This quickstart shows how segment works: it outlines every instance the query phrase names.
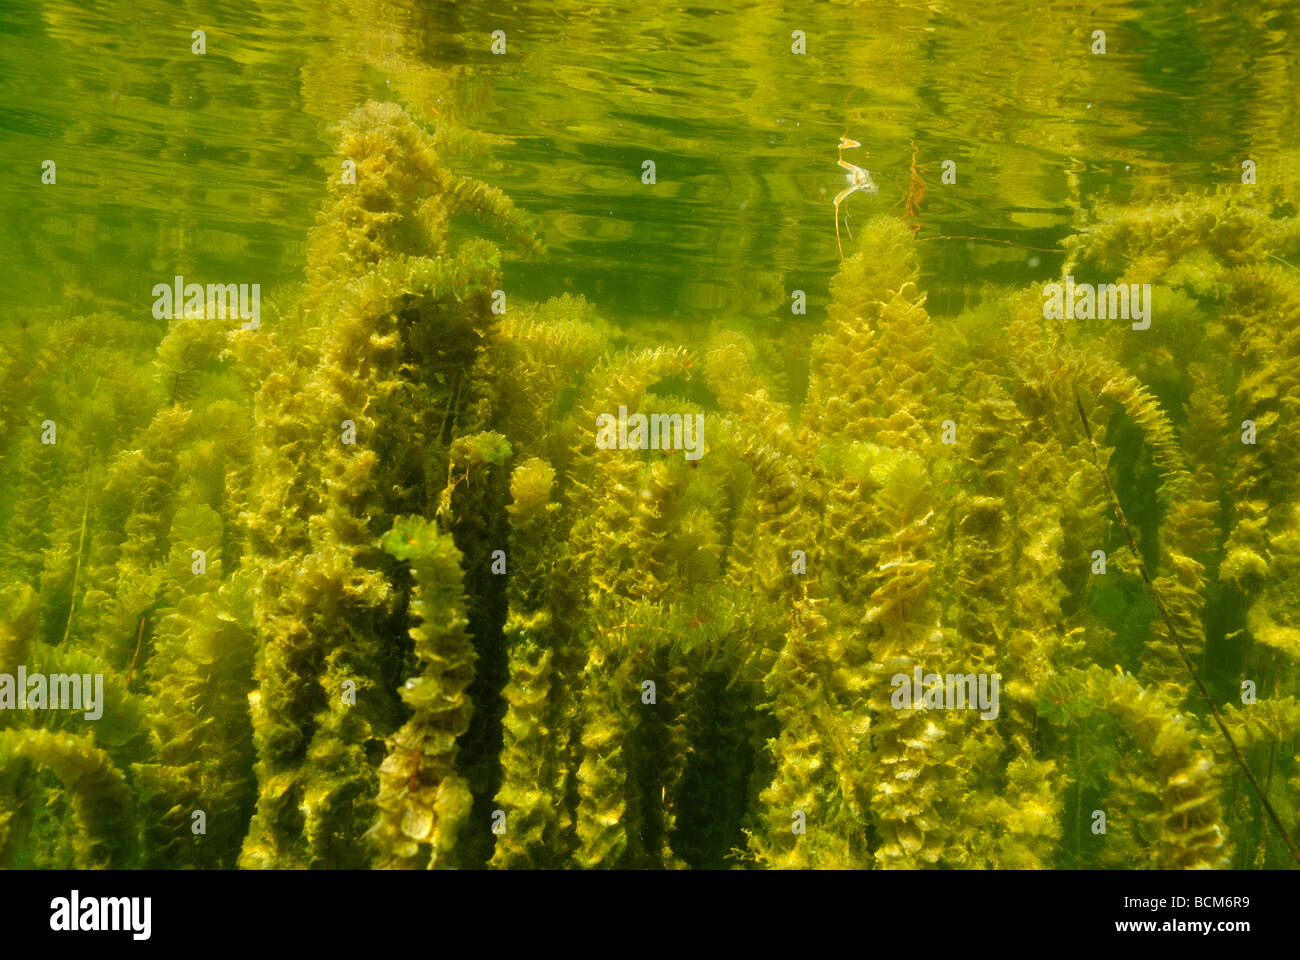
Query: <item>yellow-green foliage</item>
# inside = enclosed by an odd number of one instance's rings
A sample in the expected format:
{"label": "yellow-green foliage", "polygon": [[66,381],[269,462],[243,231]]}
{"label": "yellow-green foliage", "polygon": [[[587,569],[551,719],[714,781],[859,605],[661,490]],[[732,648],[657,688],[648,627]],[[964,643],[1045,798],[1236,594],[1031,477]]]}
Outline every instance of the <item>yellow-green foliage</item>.
{"label": "yellow-green foliage", "polygon": [[[773,333],[721,329],[688,349],[605,323],[581,296],[501,305],[503,258],[481,226],[530,251],[542,249],[523,214],[498,190],[455,173],[446,151],[469,136],[451,125],[431,134],[395,104],[366,103],[343,120],[302,288],[270,296],[260,330],[184,316],[162,328],[94,314],[0,340],[0,521],[0,668],[105,674],[105,716],[0,714],[0,862],[9,865],[332,868],[565,867],[987,868],[1288,866],[1293,861],[1206,704],[1194,670],[1285,828],[1297,828],[1300,649],[1300,276],[1284,263],[1300,245],[1295,217],[1269,216],[1227,194],[1094,212],[1068,246],[1063,278],[1152,283],[1159,307],[1149,330],[1044,319],[1041,287],[996,293],[959,317],[931,316],[919,248],[904,222],[884,216],[856,226],[857,245],[833,279],[824,323]],[[703,418],[702,452],[597,446],[597,419],[627,413]],[[894,700],[913,673],[997,676],[996,716]],[[44,419],[58,422],[59,443],[40,442]]]}
{"label": "yellow-green foliage", "polygon": [[1198,745],[1196,729],[1158,691],[1143,688],[1133,676],[1118,672],[1110,673],[1096,666],[1074,678],[1073,687],[1079,701],[1070,708],[1075,717],[1087,717],[1094,708],[1108,712],[1150,759],[1138,764],[1125,762],[1111,772],[1114,785],[1107,818],[1108,836],[1114,837],[1103,852],[1102,861],[1113,866],[1145,865],[1165,869],[1202,869],[1228,866],[1217,772],[1209,751]]}
{"label": "yellow-green foliage", "polygon": [[510,309],[496,329],[502,369],[510,374],[501,378],[500,415],[514,426],[513,434],[521,453],[568,458],[558,434],[557,404],[562,391],[582,377],[599,356],[605,342],[591,306],[580,298],[564,295],[539,305]]}
{"label": "yellow-green foliage", "polygon": [[556,475],[552,466],[534,457],[515,468],[509,481],[513,501],[508,509],[511,519],[510,552],[515,568],[509,584],[509,611],[503,632],[509,645],[509,682],[503,694],[507,702],[502,757],[502,785],[496,800],[506,819],[491,863],[499,868],[558,865],[557,839],[569,827],[563,804],[568,771],[563,762],[564,753],[563,715],[557,707],[565,690],[555,668],[556,637],[551,618],[550,594],[553,560],[548,554],[553,538],[554,517],[560,506],[551,500]]}
{"label": "yellow-green foliage", "polygon": [[400,696],[414,715],[388,740],[388,753],[380,768],[379,817],[372,834],[378,853],[377,866],[388,868],[443,868],[456,865],[452,858],[458,834],[469,812],[471,797],[466,781],[455,772],[456,739],[467,730],[472,706],[465,692],[473,676],[475,655],[463,609],[463,578],[460,553],[449,535],[439,532],[432,523],[415,518],[399,518],[382,542],[385,551],[409,564],[415,583],[410,612],[417,623],[410,631],[422,673],[406,681]]}
{"label": "yellow-green foliage", "polygon": [[[75,830],[69,830],[74,866],[80,869],[124,867],[131,864],[135,849],[132,796],[126,780],[105,751],[94,746],[88,737],[37,729],[0,731],[0,784],[11,785],[19,778],[17,768],[30,764],[52,771],[70,798],[76,821]],[[14,810],[0,810],[0,855],[12,840],[5,835],[11,830]]]}
{"label": "yellow-green foliage", "polygon": [[[253,719],[259,759],[259,804],[243,854],[244,864],[294,866],[363,863],[366,853],[355,841],[368,819],[377,782],[363,744],[392,728],[395,707],[383,684],[383,663],[394,655],[380,644],[380,635],[396,612],[396,591],[379,558],[378,538],[401,510],[427,510],[452,465],[466,472],[476,463],[450,464],[451,433],[458,429],[464,368],[472,363],[490,316],[485,300],[496,281],[496,250],[484,241],[468,241],[449,253],[445,239],[446,220],[459,201],[446,194],[433,141],[397,107],[371,103],[357,110],[343,126],[343,155],[357,162],[357,184],[330,183],[334,197],[312,239],[309,295],[302,307],[310,323],[282,342],[267,336],[268,370],[256,403],[258,458],[253,478],[261,499],[248,518],[251,558],[261,573],[255,608],[260,637]],[[475,449],[462,444],[454,448],[472,460]]]}
{"label": "yellow-green foliage", "polygon": [[0,672],[14,673],[19,665],[25,663],[35,631],[38,607],[38,593],[27,584],[9,584],[0,591]]}
{"label": "yellow-green foliage", "polygon": [[1225,272],[1240,264],[1257,264],[1281,249],[1295,246],[1300,235],[1295,218],[1274,218],[1231,189],[1207,196],[1190,195],[1176,201],[1140,207],[1102,210],[1086,230],[1066,242],[1071,253],[1062,272],[1083,279],[1083,271],[1095,271],[1100,277],[1123,277],[1123,282],[1142,283],[1161,277],[1199,293],[1209,292]]}
{"label": "yellow-green foliage", "polygon": [[642,637],[652,625],[613,624],[604,634],[592,638],[591,651],[581,677],[583,710],[580,718],[582,761],[576,772],[580,801],[577,812],[574,863],[582,867],[612,867],[639,862],[645,852],[638,846],[635,830],[639,813],[634,798],[629,798],[627,788],[631,751],[625,748],[632,737],[635,724],[633,698],[637,687],[636,656],[642,653]]}
{"label": "yellow-green foliage", "polygon": [[[251,735],[244,708],[252,673],[251,610],[243,609],[247,576],[237,576],[222,585],[221,520],[212,508],[200,504],[178,510],[172,524],[171,581],[174,585],[170,605],[161,613],[154,637],[155,651],[147,667],[151,701],[149,713],[151,743],[156,761],[137,765],[141,794],[150,798],[150,814],[143,828],[148,835],[151,866],[234,866],[239,846],[234,842],[247,815],[252,789]],[[195,813],[202,813],[202,831],[196,831]]]}

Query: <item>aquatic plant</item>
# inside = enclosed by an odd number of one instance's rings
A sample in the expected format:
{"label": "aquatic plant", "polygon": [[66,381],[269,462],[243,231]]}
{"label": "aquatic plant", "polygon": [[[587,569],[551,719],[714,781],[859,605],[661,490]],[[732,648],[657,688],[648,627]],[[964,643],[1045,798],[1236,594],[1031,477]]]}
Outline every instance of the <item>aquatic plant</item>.
{"label": "aquatic plant", "polygon": [[[259,329],[180,316],[162,330],[97,314],[5,341],[0,367],[4,539],[0,551],[0,670],[104,675],[104,714],[0,711],[0,862],[12,865],[342,867],[1197,867],[1290,865],[1297,822],[1300,628],[1299,342],[1300,278],[1286,265],[1300,245],[1298,222],[1223,194],[1094,211],[1069,242],[1064,274],[1154,285],[1152,326],[1049,319],[1040,288],[1008,290],[956,318],[930,315],[913,228],[888,216],[858,226],[810,351],[807,389],[771,372],[774,342],[723,328],[691,350],[606,325],[589,302],[573,295],[493,312],[502,258],[483,232],[540,251],[527,219],[499,190],[455,174],[443,149],[452,133],[427,131],[396,105],[366,103],[339,125],[339,158],[355,164],[355,182],[333,171],[299,293],[278,299]],[[701,459],[673,444],[596,444],[596,421],[624,409],[659,425],[703,415]],[[950,708],[934,685],[899,699],[915,675],[997,677],[1002,696],[978,710]],[[85,357],[68,384],[51,374],[76,348]]]}
{"label": "aquatic plant", "polygon": [[403,702],[414,714],[389,741],[388,753],[380,768],[379,819],[373,831],[380,867],[448,866],[458,833],[469,812],[472,798],[464,778],[456,774],[457,739],[467,731],[472,706],[466,693],[474,671],[475,652],[465,628],[461,555],[451,538],[426,521],[415,518],[399,518],[382,542],[385,551],[410,564],[416,584],[410,612],[420,623],[410,631],[423,672],[407,681],[401,691]]}

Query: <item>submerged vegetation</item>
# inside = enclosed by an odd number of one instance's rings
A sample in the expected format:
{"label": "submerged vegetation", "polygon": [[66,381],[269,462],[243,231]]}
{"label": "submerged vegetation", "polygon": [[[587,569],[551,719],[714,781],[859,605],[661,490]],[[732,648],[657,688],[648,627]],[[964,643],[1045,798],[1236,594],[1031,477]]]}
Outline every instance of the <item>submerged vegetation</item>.
{"label": "submerged vegetation", "polygon": [[[1044,319],[1042,287],[1002,291],[956,317],[930,316],[909,223],[882,216],[858,228],[832,285],[827,319],[808,351],[806,388],[788,383],[759,337],[724,328],[689,349],[609,326],[582,297],[505,305],[498,247],[460,228],[471,217],[526,250],[541,249],[527,218],[499,191],[451,172],[447,144],[392,104],[367,103],[342,123],[339,158],[355,162],[355,184],[333,172],[300,295],[268,302],[260,328],[182,315],[157,328],[103,312],[59,321],[0,343],[0,673],[104,675],[103,718],[65,711],[0,710],[0,865],[190,867],[1282,867],[1294,863],[1285,834],[1300,828],[1300,273],[1300,224],[1293,207],[1220,193],[1096,210],[1069,241],[1064,275],[1152,285],[1150,330],[1110,321]],[[597,446],[596,421],[620,410],[703,417],[705,454]],[[916,672],[1000,676],[1000,711],[896,708],[892,678]],[[1213,722],[1194,669],[1237,748]]]}

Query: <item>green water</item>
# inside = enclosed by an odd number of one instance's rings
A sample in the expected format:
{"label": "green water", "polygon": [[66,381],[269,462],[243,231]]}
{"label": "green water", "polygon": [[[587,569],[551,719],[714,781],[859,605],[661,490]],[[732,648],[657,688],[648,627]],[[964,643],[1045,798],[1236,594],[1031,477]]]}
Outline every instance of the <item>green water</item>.
{"label": "green water", "polygon": [[[0,866],[236,866],[1291,867],[1300,792],[1300,482],[1297,80],[1296,5],[751,3],[674,9],[636,3],[0,3],[0,275],[0,670],[105,676],[105,715],[0,709]],[[1002,677],[998,715],[897,710],[890,679],[913,668]],[[599,447],[593,418],[620,410],[704,418],[702,456]],[[1082,284],[1151,284],[1149,330],[1123,319],[1046,315],[1042,288],[1069,273]],[[186,281],[261,286],[261,323],[158,313],[154,287]],[[841,160],[867,170],[879,190],[847,195]]]}
{"label": "green water", "polygon": [[[922,205],[922,235],[981,235],[1050,248],[1067,233],[1081,198],[1128,198],[1135,190],[1207,188],[1231,175],[1240,147],[1274,152],[1294,139],[1294,5],[1265,3],[1246,15],[1231,5],[1101,4],[1083,18],[1070,6],[1036,5],[1032,16],[996,5],[761,4],[664,12],[635,3],[517,4],[503,10],[471,3],[373,4],[357,18],[311,4],[203,7],[144,2],[135,4],[4,4],[2,134],[13,172],[0,186],[7,224],[0,256],[21,277],[16,303],[47,309],[77,296],[136,303],[144,277],[191,264],[194,272],[247,275],[266,284],[293,282],[301,268],[303,235],[321,198],[322,163],[333,147],[325,128],[366,97],[396,98],[427,121],[435,110],[450,111],[499,141],[486,154],[463,161],[464,171],[490,180],[536,216],[552,256],[511,271],[524,296],[586,293],[611,316],[704,323],[737,315],[752,323],[789,319],[786,289],[802,286],[821,298],[837,262],[830,200],[842,187],[834,147],[844,133],[863,144],[881,194],[854,197],[846,211],[860,219],[894,206],[907,190],[914,141],[932,182]],[[966,286],[1050,279],[1060,262],[1021,250],[938,242],[926,254],[945,305],[961,306]],[[58,161],[60,191],[37,190],[41,160]],[[212,40],[205,60],[188,53],[192,29],[208,29]],[[957,163],[958,190],[937,186],[943,159]],[[655,189],[642,189],[640,164],[651,158],[659,169]],[[1093,28],[1108,31],[1104,59],[1088,52]],[[490,54],[492,29],[507,30],[507,55]],[[794,29],[810,38],[804,57],[790,54]]]}

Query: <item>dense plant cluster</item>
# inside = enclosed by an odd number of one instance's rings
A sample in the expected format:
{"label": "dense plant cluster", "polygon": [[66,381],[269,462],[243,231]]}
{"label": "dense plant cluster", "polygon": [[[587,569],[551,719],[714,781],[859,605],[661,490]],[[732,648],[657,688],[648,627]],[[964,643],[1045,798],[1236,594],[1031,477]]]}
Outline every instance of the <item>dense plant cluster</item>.
{"label": "dense plant cluster", "polygon": [[[898,219],[872,220],[834,280],[826,321],[809,349],[807,389],[789,389],[759,336],[719,329],[697,347],[657,344],[605,324],[580,297],[505,306],[498,248],[455,227],[466,213],[528,249],[541,249],[525,218],[500,192],[451,172],[440,141],[392,104],[367,103],[342,124],[340,156],[356,163],[355,183],[332,177],[300,297],[275,303],[257,331],[188,314],[157,328],[104,313],[57,321],[0,343],[0,671],[103,674],[106,704],[99,721],[62,711],[0,711],[0,863],[13,866],[334,867],[1201,867],[1290,865],[1292,859],[1192,680],[1195,669],[1286,831],[1297,830],[1300,622],[1300,280],[1286,260],[1300,248],[1300,225],[1224,194],[1099,212],[1069,243],[1068,274],[1153,286],[1153,325],[1044,319],[1042,289],[1011,290],[956,318],[928,315],[912,232]],[[598,447],[595,420],[618,411],[704,417],[705,454]],[[892,677],[923,672],[999,675],[999,714],[895,706]]]}

